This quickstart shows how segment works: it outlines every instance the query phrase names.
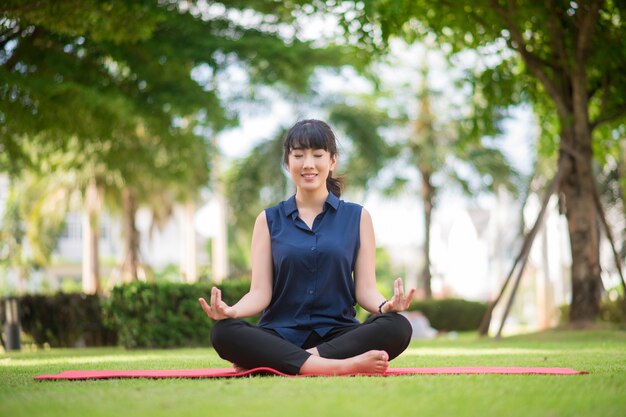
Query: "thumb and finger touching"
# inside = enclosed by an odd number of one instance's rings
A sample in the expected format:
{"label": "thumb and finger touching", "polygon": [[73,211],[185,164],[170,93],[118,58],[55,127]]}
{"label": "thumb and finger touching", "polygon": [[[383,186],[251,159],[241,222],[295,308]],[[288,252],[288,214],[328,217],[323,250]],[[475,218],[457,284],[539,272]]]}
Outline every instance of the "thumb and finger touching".
{"label": "thumb and finger touching", "polygon": [[229,306],[222,301],[221,294],[221,290],[216,287],[211,288],[210,304],[203,298],[199,298],[198,300],[202,308],[205,312],[209,318],[216,320],[220,320],[228,317],[227,310]]}
{"label": "thumb and finger touching", "polygon": [[407,309],[410,305],[413,298],[416,290],[414,288],[410,290],[408,294],[405,295],[403,282],[401,278],[397,278],[394,282],[394,294],[392,298],[389,303],[393,311],[403,311]]}

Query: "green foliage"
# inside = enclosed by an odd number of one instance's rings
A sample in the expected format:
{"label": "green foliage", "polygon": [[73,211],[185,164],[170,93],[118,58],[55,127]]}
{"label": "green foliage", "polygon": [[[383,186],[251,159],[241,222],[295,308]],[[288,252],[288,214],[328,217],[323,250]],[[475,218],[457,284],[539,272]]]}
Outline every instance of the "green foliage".
{"label": "green foliage", "polygon": [[[597,234],[594,214],[590,212],[588,222],[579,222],[576,211],[586,204],[592,205],[594,185],[592,159],[605,165],[607,154],[617,149],[616,140],[624,140],[617,127],[626,121],[626,40],[623,30],[626,19],[626,4],[623,0],[579,2],[573,1],[502,1],[480,0],[460,5],[454,2],[432,2],[424,0],[377,0],[363,2],[363,12],[355,16],[359,32],[369,35],[371,42],[359,42],[369,49],[383,49],[391,38],[400,38],[409,41],[428,37],[433,38],[452,55],[469,49],[492,60],[484,60],[476,70],[468,74],[468,79],[477,87],[472,89],[484,97],[481,114],[496,114],[510,105],[528,102],[535,107],[542,132],[539,149],[553,159],[558,152],[558,167],[566,167],[559,191],[566,197],[561,211],[567,213],[571,235],[573,264],[571,277],[573,291],[571,316],[583,321],[593,319],[599,310],[598,299],[593,289],[600,277],[586,271],[597,271],[598,240],[583,237]],[[611,126],[609,135],[603,126]]]}
{"label": "green foliage", "polygon": [[[98,40],[110,40],[118,43],[124,41],[136,41],[144,38],[149,35],[160,18],[149,6],[147,2],[129,2],[125,0],[72,0],[60,2],[38,2],[35,6],[32,0],[5,0],[2,6],[3,17],[8,15],[18,19],[22,19],[52,32],[68,35],[85,34]],[[133,18],[133,25],[128,24],[129,15]]]}
{"label": "green foliage", "polygon": [[410,311],[420,311],[429,321],[431,326],[436,329],[442,331],[470,331],[477,330],[486,311],[487,305],[483,303],[458,299],[443,299],[439,300],[425,300],[413,302],[410,307]]}
{"label": "green foliage", "polygon": [[[617,324],[623,328],[626,327],[626,300],[622,297],[615,300],[603,299],[600,304],[600,313],[598,317],[598,320],[603,322]],[[559,307],[561,324],[565,324],[568,323],[570,305],[563,305]]]}
{"label": "green foliage", "polygon": [[388,250],[381,247],[376,247],[376,253],[375,268],[377,284],[382,293],[386,298],[390,298],[393,294],[393,283],[395,279],[404,275],[404,271],[394,266]]}
{"label": "green foliage", "polygon": [[602,320],[608,322],[612,323],[619,324],[626,326],[626,299],[622,298],[615,300],[606,300],[601,302],[600,309],[600,316]]}
{"label": "green foliage", "polygon": [[[623,35],[626,5],[623,1],[579,3],[562,1],[542,3],[529,1],[505,2],[481,0],[462,5],[448,2],[433,3],[421,0],[379,0],[364,2],[363,12],[354,17],[362,33],[369,34],[370,42],[361,42],[363,47],[385,49],[390,39],[399,38],[410,42],[427,39],[436,39],[442,50],[448,51],[455,58],[464,54],[469,50],[480,59],[466,75],[474,97],[479,103],[476,122],[493,120],[508,107],[525,102],[531,103],[538,117],[541,134],[538,150],[546,158],[555,157],[559,149],[560,133],[571,126],[575,117],[587,116],[593,135],[593,142],[594,156],[602,163],[607,153],[614,149],[617,138],[611,132],[623,124],[626,113],[626,101],[622,93],[626,87],[625,54],[626,39]],[[571,90],[577,71],[583,71],[585,80],[575,89],[584,89],[589,100],[587,112],[575,114]],[[601,127],[609,124],[608,132]],[[380,36],[375,36],[375,30],[380,30]]]}
{"label": "green foliage", "polygon": [[[197,284],[189,284],[165,282],[157,283],[145,283],[137,281],[115,287],[104,305],[104,315],[107,325],[117,330],[120,344],[127,348],[168,348],[186,346],[210,346],[210,332],[213,322],[208,318],[198,303],[198,297],[209,297],[211,285],[207,283]],[[249,281],[224,281],[220,286],[225,302],[232,304],[239,300],[249,289]]]}
{"label": "green foliage", "polygon": [[[116,343],[116,334],[105,327],[102,320],[101,299],[96,295],[73,294],[60,292],[52,295],[25,295],[18,298],[18,307],[21,326],[22,331],[33,339],[34,343],[41,347],[45,344],[55,347],[73,347],[77,345],[94,346],[112,345]],[[3,299],[1,305],[0,322],[5,323],[5,305],[6,299]]]}
{"label": "green foliage", "polygon": [[[169,161],[158,168],[149,163],[183,146],[184,136],[202,131],[210,136],[236,122],[236,115],[226,111],[227,95],[219,91],[229,68],[237,65],[248,73],[246,84],[281,84],[297,91],[304,91],[315,68],[319,65],[334,67],[346,64],[349,56],[345,48],[317,46],[296,36],[282,36],[283,22],[292,22],[300,2],[268,5],[265,1],[246,2],[230,1],[220,4],[221,12],[204,2],[84,1],[55,2],[51,0],[41,1],[35,6],[29,1],[12,0],[0,7],[0,75],[4,82],[0,89],[0,149],[4,155],[0,160],[0,170],[18,173],[23,169],[36,167],[24,147],[31,143],[45,148],[37,151],[65,150],[65,145],[73,136],[83,146],[92,143],[102,143],[123,148],[116,155],[120,161],[108,160],[115,167],[135,166],[138,173],[150,167],[147,177],[156,171],[168,173],[171,165],[176,164],[194,172],[207,170],[174,153]],[[254,23],[249,22],[242,14],[255,17]],[[149,146],[135,146],[148,138]],[[203,153],[192,151],[188,156],[197,156]]]}
{"label": "green foliage", "polygon": [[[55,177],[72,178],[63,187],[83,191],[88,183],[96,183],[112,213],[122,208],[122,193],[131,194],[138,205],[152,208],[154,224],[163,225],[177,202],[195,200],[200,188],[208,185],[213,147],[206,142],[226,127],[237,124],[237,113],[226,109],[239,99],[252,99],[255,84],[279,85],[301,93],[308,88],[309,79],[318,65],[336,67],[346,64],[350,54],[335,46],[322,47],[285,32],[285,24],[291,24],[304,2],[228,1],[217,4],[199,2],[94,0],[61,2],[50,0],[37,1],[9,0],[0,7],[0,139],[0,171],[18,177],[26,171],[33,171],[43,179],[57,184]],[[57,218],[46,218],[40,208],[51,203],[44,193],[29,203],[29,239],[39,263],[45,263],[59,231]],[[248,76],[240,87],[229,80],[229,70],[242,69]],[[46,192],[53,194],[60,190],[49,186]]]}

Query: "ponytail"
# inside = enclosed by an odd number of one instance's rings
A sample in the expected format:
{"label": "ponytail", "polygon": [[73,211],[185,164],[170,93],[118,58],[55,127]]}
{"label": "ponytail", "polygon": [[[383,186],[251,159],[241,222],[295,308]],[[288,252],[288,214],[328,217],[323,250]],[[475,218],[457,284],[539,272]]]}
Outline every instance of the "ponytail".
{"label": "ponytail", "polygon": [[336,197],[340,197],[344,186],[344,183],[343,178],[336,178],[332,176],[332,171],[330,171],[326,181],[326,184],[328,191],[335,195]]}

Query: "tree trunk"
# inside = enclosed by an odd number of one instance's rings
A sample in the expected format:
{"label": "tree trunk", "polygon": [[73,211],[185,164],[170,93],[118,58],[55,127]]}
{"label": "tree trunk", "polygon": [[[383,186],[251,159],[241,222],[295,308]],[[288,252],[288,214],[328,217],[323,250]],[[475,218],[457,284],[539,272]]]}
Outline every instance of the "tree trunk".
{"label": "tree trunk", "polygon": [[[524,39],[523,28],[517,27],[514,22],[515,7],[505,8],[493,1],[494,9],[503,19],[511,34],[511,46],[519,52],[531,73],[542,85],[554,104],[559,118],[560,128],[560,145],[559,164],[563,163],[564,170],[560,185],[560,196],[564,200],[570,240],[572,263],[571,269],[572,297],[570,308],[570,322],[575,325],[594,320],[598,316],[601,286],[599,258],[599,231],[594,196],[595,187],[592,166],[592,129],[589,116],[589,95],[590,87],[587,82],[586,63],[591,50],[591,41],[597,22],[601,2],[580,3],[577,13],[578,30],[569,34],[561,31],[559,25],[552,25],[553,32],[549,41],[553,48],[550,59],[541,61]],[[545,61],[558,64],[556,72],[550,65],[544,64]],[[572,51],[566,48],[567,42],[571,42]]]}
{"label": "tree trunk", "polygon": [[[571,117],[560,119],[561,133],[560,158],[568,158],[569,166],[561,183],[561,191],[564,196],[572,256],[571,278],[572,286],[572,297],[569,316],[570,322],[575,325],[593,321],[599,314],[599,309],[602,283],[600,278],[598,213],[595,201],[595,187],[592,163],[592,130],[589,120],[589,98],[585,67],[586,43],[581,37],[586,33],[592,33],[590,29],[580,33],[571,78]],[[590,20],[595,15],[589,14]]]}
{"label": "tree trunk", "polygon": [[184,209],[184,223],[183,227],[184,241],[184,247],[182,266],[183,281],[190,283],[196,282],[198,278],[197,267],[197,259],[196,236],[194,221],[195,212],[196,212],[195,204],[191,199],[186,202]]}
{"label": "tree trunk", "polygon": [[216,198],[218,205],[218,213],[219,219],[218,226],[212,244],[212,278],[215,283],[220,283],[229,275],[228,262],[228,244],[227,223],[226,214],[227,206],[223,194],[219,191],[216,190]]}
{"label": "tree trunk", "polygon": [[[425,233],[423,252],[424,264],[419,279],[426,299],[432,299],[430,249],[430,233],[433,204],[436,190],[432,184],[431,178],[436,169],[432,164],[436,164],[436,157],[437,139],[435,135],[433,124],[433,115],[430,104],[430,91],[428,85],[428,67],[424,64],[421,71],[422,72],[421,87],[418,94],[418,101],[420,109],[418,117],[414,124],[414,138],[415,144],[414,153],[422,180],[421,195],[424,209],[423,209]],[[426,49],[423,58],[424,63],[428,62]]]}
{"label": "tree trunk", "polygon": [[[211,266],[212,264],[212,280],[216,283],[220,283],[229,275],[228,252],[227,210],[227,206],[224,194],[224,184],[221,177],[222,169],[221,155],[218,150],[213,156],[212,179],[214,194],[218,209],[218,225],[213,238],[212,243]],[[214,143],[215,149],[218,149],[216,138]]]}
{"label": "tree trunk", "polygon": [[[618,170],[618,178],[626,178],[626,141],[622,141],[620,147],[620,151],[617,170]],[[620,195],[619,193],[622,203],[622,208],[624,217],[626,220],[626,181],[620,181],[619,185]],[[624,227],[621,232],[621,249],[620,253],[621,259],[626,259],[626,227]],[[626,293],[626,287],[625,289],[625,295]]]}
{"label": "tree trunk", "polygon": [[87,294],[96,294],[100,292],[99,273],[99,254],[98,250],[99,236],[99,226],[98,217],[100,209],[100,198],[98,188],[95,179],[90,182],[85,191],[82,236],[83,251],[82,264],[82,276],[83,292]]}
{"label": "tree trunk", "polygon": [[424,296],[428,299],[432,298],[431,277],[430,244],[430,234],[432,213],[434,200],[435,190],[431,182],[431,174],[428,172],[421,172],[422,180],[422,194],[425,234],[423,250],[423,255],[424,263],[422,271],[420,275],[421,286],[424,291]]}
{"label": "tree trunk", "polygon": [[[566,121],[561,121],[563,131],[561,137],[562,144],[560,158],[566,158],[565,164],[566,168],[560,187],[561,197],[564,198],[570,243],[572,263],[571,270],[572,297],[570,306],[569,319],[572,324],[579,325],[592,321],[599,315],[599,308],[601,292],[601,285],[599,255],[599,229],[597,221],[597,212],[594,200],[594,179],[592,169],[591,134],[583,130],[581,135],[580,129],[567,129]],[[579,119],[574,123],[580,123]]]}
{"label": "tree trunk", "polygon": [[541,267],[539,273],[536,274],[536,290],[537,298],[536,302],[537,308],[538,329],[542,330],[549,329],[552,325],[552,316],[553,306],[551,301],[552,299],[552,289],[550,279],[550,273],[548,247],[548,223],[544,222],[541,234]]}
{"label": "tree trunk", "polygon": [[124,188],[122,193],[123,203],[123,224],[124,254],[121,269],[121,275],[124,282],[131,282],[137,279],[138,275],[139,257],[139,233],[137,229],[135,220],[137,209],[137,202],[135,194],[130,188]]}

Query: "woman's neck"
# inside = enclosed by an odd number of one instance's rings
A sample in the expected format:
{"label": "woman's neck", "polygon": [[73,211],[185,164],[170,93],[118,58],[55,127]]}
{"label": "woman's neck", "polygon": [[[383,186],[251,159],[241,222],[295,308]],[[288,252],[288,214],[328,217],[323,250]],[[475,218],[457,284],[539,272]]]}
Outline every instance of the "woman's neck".
{"label": "woman's neck", "polygon": [[300,210],[305,209],[312,209],[317,211],[323,208],[324,204],[328,198],[329,192],[326,188],[320,189],[313,192],[309,192],[298,189],[295,197],[297,206]]}

